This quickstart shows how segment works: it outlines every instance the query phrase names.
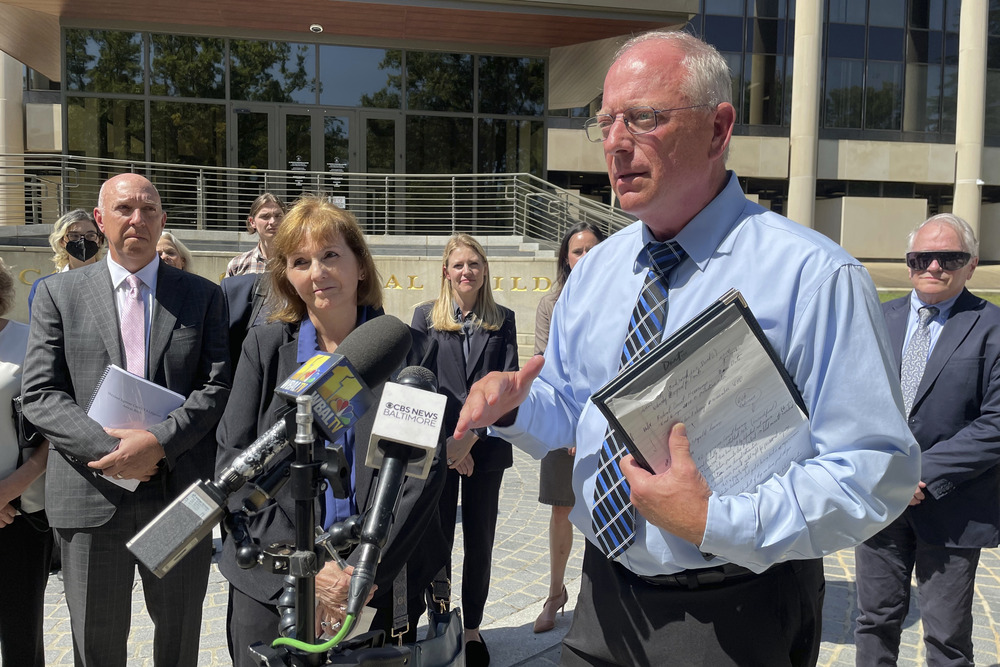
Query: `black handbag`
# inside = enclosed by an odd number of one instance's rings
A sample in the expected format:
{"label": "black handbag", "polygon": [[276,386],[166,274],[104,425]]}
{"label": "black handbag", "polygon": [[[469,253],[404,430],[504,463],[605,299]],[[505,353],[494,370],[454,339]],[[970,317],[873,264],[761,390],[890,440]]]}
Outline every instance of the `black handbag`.
{"label": "black handbag", "polygon": [[429,614],[429,623],[426,637],[412,645],[413,660],[411,664],[415,667],[432,667],[465,666],[464,637],[464,627],[459,608],[449,610],[450,598],[450,581],[443,576],[443,571],[433,583],[433,595],[430,596]]}
{"label": "black handbag", "polygon": [[20,394],[12,398],[12,417],[17,435],[19,449],[28,449],[36,447],[40,445],[44,439],[42,435],[24,416],[22,410],[22,398]]}

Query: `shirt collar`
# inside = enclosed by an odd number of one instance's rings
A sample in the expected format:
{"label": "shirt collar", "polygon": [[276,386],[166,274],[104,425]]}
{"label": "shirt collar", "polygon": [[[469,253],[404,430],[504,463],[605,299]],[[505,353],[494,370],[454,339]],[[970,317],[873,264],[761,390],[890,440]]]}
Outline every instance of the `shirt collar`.
{"label": "shirt collar", "polygon": [[944,322],[948,319],[950,312],[961,295],[961,292],[957,295],[944,301],[934,304],[926,304],[920,299],[915,290],[912,290],[910,301],[910,316],[915,321],[919,320],[918,310],[922,307],[930,305],[938,309],[938,314],[934,317],[932,321]]}
{"label": "shirt collar", "polygon": [[[297,363],[301,365],[319,352],[319,346],[316,328],[307,315],[300,323],[297,347]],[[368,306],[358,306],[357,311],[357,315],[356,326],[360,326],[373,316]]]}
{"label": "shirt collar", "polygon": [[[160,261],[157,254],[150,262],[135,273],[140,279],[149,289],[151,293],[155,293],[158,269]],[[131,273],[113,260],[109,252],[107,258],[108,266],[111,277],[113,287],[116,291]]]}
{"label": "shirt collar", "polygon": [[[729,177],[725,187],[713,200],[685,225],[673,239],[683,248],[689,258],[693,260],[700,270],[704,270],[709,260],[716,254],[726,254],[722,247],[722,243],[749,202],[740,186],[738,178],[733,171],[727,171]],[[639,260],[646,254],[641,251],[647,244],[658,242],[649,229],[644,223],[641,228],[642,246],[639,250]],[[645,259],[643,265],[645,269]]]}

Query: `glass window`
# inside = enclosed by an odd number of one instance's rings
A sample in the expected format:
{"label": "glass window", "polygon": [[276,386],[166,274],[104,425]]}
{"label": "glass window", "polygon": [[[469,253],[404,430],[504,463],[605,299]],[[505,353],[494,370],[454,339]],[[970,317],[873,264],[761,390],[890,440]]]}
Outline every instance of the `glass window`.
{"label": "glass window", "polygon": [[865,27],[861,25],[849,25],[841,23],[829,23],[828,28],[828,35],[827,54],[829,58],[864,58],[865,53]]}
{"label": "glass window", "polygon": [[914,132],[940,132],[941,112],[941,66],[929,65],[909,62],[906,66],[906,98],[904,106],[903,130]]}
{"label": "glass window", "polygon": [[866,0],[829,0],[829,22],[833,22],[854,24],[865,24],[866,15]]}
{"label": "glass window", "polygon": [[226,166],[225,142],[226,138],[226,119],[225,106],[221,104],[206,104],[179,102],[162,102],[154,101],[150,103],[151,159],[156,162],[193,165]]}
{"label": "glass window", "polygon": [[150,42],[150,92],[154,95],[177,97],[210,98],[225,99],[225,44],[222,38],[200,37],[160,34],[152,34]]}
{"label": "glass window", "polygon": [[406,55],[406,92],[408,109],[439,111],[472,112],[473,108],[473,63],[472,56],[467,54],[408,51]]}
{"label": "glass window", "polygon": [[944,29],[949,32],[953,32],[957,33],[959,30],[960,20],[961,0],[946,0],[945,9],[945,18]]}
{"label": "glass window", "polygon": [[479,120],[478,173],[514,173],[527,172],[541,177],[543,169],[544,124],[540,121],[505,119],[487,119]]}
{"label": "glass window", "polygon": [[868,66],[865,106],[865,129],[900,130],[902,104],[902,89],[903,67],[901,63],[869,61]]}
{"label": "glass window", "polygon": [[938,30],[942,29],[943,22],[944,0],[911,0],[910,9],[909,24],[911,27]]}
{"label": "glass window", "polygon": [[141,33],[100,30],[66,29],[65,34],[67,90],[91,92],[137,94],[143,94],[144,52]]}
{"label": "glass window", "polygon": [[354,47],[322,45],[320,49],[320,103],[325,105],[375,108],[398,109],[401,104],[401,93],[402,51],[397,49],[358,48]]}
{"label": "glass window", "polygon": [[785,22],[771,19],[756,19],[748,21],[747,50],[754,53],[784,54],[785,29]]}
{"label": "glass window", "polygon": [[25,86],[27,90],[60,90],[61,87],[59,82],[50,80],[39,72],[29,67],[25,67]]}
{"label": "glass window", "polygon": [[406,173],[428,174],[473,173],[473,122],[471,118],[462,118],[423,116],[407,116],[405,125],[406,147]]}
{"label": "glass window", "polygon": [[786,13],[785,0],[747,0],[747,16],[751,17],[776,18],[785,18]]}
{"label": "glass window", "polygon": [[743,21],[742,17],[716,16],[705,16],[705,39],[720,51],[738,51],[742,52],[744,47],[743,42],[744,33]]}
{"label": "glass window", "polygon": [[742,17],[744,12],[744,0],[704,0],[705,14],[740,16]]}
{"label": "glass window", "polygon": [[748,55],[744,74],[745,88],[741,123],[756,125],[781,125],[783,121],[784,91],[783,57],[771,55]]}
{"label": "glass window", "polygon": [[231,98],[236,100],[316,104],[315,58],[315,45],[272,41],[230,40],[231,80]]}
{"label": "glass window", "polygon": [[987,69],[1000,69],[1000,37],[991,36],[987,38]]}
{"label": "glass window", "polygon": [[942,109],[941,131],[948,133],[954,133],[956,128],[957,108],[957,95],[958,67],[953,65],[947,65],[943,67],[942,90]]}
{"label": "glass window", "polygon": [[906,14],[905,0],[874,0],[870,2],[869,13],[869,24],[874,26],[903,27]]}
{"label": "glass window", "polygon": [[1000,3],[996,0],[991,0],[989,4],[988,15],[988,34],[993,35],[1000,34]]}
{"label": "glass window", "polygon": [[870,27],[868,38],[868,58],[872,60],[881,60],[902,61],[904,54],[905,35],[903,29],[875,27]]}
{"label": "glass window", "polygon": [[67,103],[69,154],[88,157],[127,160],[145,160],[145,136],[144,105],[141,100],[124,100],[69,97]]}
{"label": "glass window", "polygon": [[1000,137],[1000,71],[990,70],[987,74],[986,86],[985,135],[994,139]]}
{"label": "glass window", "polygon": [[864,62],[859,60],[848,60],[830,59],[827,63],[826,73],[825,114],[824,126],[828,128],[861,128],[863,93],[863,74]]}
{"label": "glass window", "polygon": [[540,115],[544,112],[545,60],[538,58],[519,58],[496,56],[480,56],[478,60],[479,64],[479,112],[486,113],[525,115]]}
{"label": "glass window", "polygon": [[959,43],[958,33],[944,33],[944,62],[949,65],[958,65]]}
{"label": "glass window", "polygon": [[741,107],[741,100],[744,84],[742,79],[743,67],[743,57],[742,53],[721,52],[721,54],[728,64],[728,68],[732,77],[732,103],[737,111],[737,118],[741,117],[739,111]]}

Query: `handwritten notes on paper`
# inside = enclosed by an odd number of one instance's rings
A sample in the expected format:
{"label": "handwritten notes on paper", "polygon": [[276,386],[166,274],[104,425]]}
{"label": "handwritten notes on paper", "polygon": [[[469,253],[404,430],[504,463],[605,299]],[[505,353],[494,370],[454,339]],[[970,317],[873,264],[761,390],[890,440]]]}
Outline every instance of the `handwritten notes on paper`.
{"label": "handwritten notes on paper", "polygon": [[693,458],[714,492],[725,495],[751,491],[773,474],[785,472],[791,461],[803,459],[809,454],[808,420],[778,368],[751,327],[734,308],[724,310],[711,322],[695,331],[612,396],[604,397],[607,406],[654,472],[659,473],[670,467],[667,439],[670,428],[679,421],[686,425]]}

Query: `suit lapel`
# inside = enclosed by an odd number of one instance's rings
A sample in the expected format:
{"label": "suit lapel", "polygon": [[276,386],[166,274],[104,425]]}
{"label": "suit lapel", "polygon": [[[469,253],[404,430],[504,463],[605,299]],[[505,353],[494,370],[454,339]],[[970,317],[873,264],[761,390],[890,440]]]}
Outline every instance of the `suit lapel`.
{"label": "suit lapel", "polygon": [[902,349],[905,339],[909,307],[909,296],[894,302],[885,313],[885,318],[890,338],[891,345],[896,365],[897,373],[901,366]]}
{"label": "suit lapel", "polygon": [[979,312],[973,309],[979,303],[979,299],[964,289],[955,304],[928,359],[926,367],[914,398],[914,409],[916,408],[956,350],[965,339],[979,318]]}
{"label": "suit lapel", "polygon": [[105,261],[100,261],[94,269],[88,271],[88,275],[83,284],[83,298],[88,305],[95,321],[94,325],[99,336],[104,343],[112,363],[124,368],[125,364],[119,325],[119,319],[115,302],[114,288],[111,282],[110,272]]}
{"label": "suit lapel", "polygon": [[181,309],[183,296],[177,284],[177,275],[165,270],[166,265],[161,262],[158,269],[156,294],[154,296],[150,332],[149,347],[147,357],[147,369],[148,377],[155,378],[165,357],[166,349],[177,320],[177,314]]}

